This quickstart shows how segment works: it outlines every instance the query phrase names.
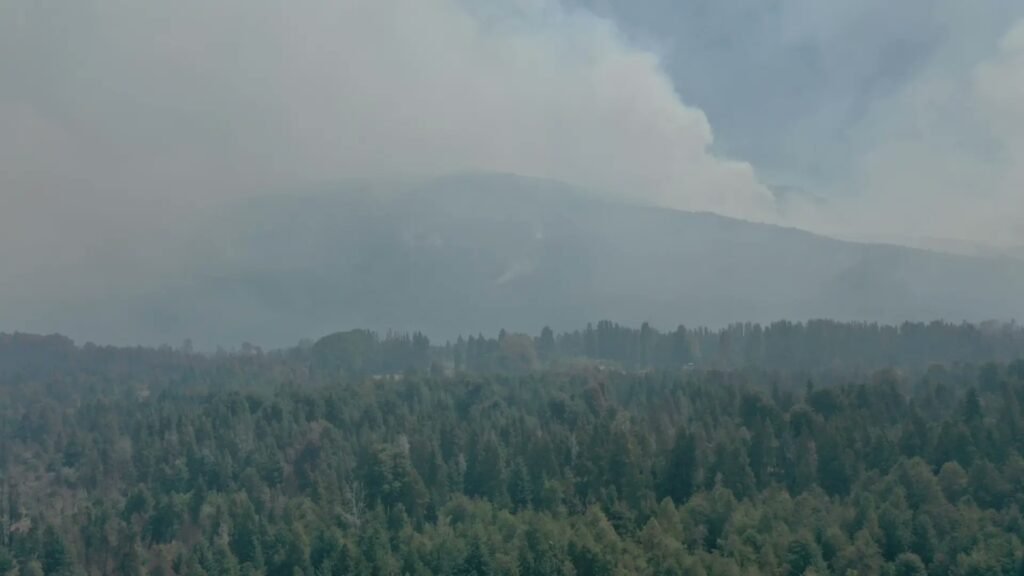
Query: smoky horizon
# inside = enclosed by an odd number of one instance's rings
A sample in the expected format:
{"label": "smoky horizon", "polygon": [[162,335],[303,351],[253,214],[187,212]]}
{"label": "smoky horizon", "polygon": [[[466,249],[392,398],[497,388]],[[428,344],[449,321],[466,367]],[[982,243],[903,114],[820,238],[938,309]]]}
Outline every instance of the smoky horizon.
{"label": "smoky horizon", "polygon": [[997,0],[971,10],[953,1],[822,5],[812,2],[681,2],[322,0],[296,5],[273,1],[134,5],[116,0],[45,4],[10,0],[0,10],[0,329],[69,334],[78,341],[160,344],[192,339],[208,348],[254,341],[279,346],[339,329],[420,330],[441,336],[505,328],[534,331],[548,322],[569,329],[602,318],[661,326],[821,318],[872,322],[1009,320],[1024,315],[1016,292],[1024,288],[1024,11],[1017,3]]}

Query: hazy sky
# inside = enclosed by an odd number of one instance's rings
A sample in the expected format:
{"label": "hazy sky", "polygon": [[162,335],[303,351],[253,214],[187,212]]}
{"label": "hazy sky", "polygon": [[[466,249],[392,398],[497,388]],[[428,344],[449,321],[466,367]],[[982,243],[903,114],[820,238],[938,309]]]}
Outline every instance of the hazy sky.
{"label": "hazy sky", "polygon": [[612,0],[479,2],[467,0],[253,0],[142,2],[126,0],[0,1],[0,290],[36,292],[47,278],[65,278],[99,249],[108,254],[110,268],[153,266],[153,243],[172,242],[190,216],[226,199],[345,178],[431,175],[464,170],[494,170],[559,179],[639,201],[803,227],[828,234],[864,238],[953,238],[993,244],[1024,244],[1024,4],[1017,1],[822,2],[818,0]]}

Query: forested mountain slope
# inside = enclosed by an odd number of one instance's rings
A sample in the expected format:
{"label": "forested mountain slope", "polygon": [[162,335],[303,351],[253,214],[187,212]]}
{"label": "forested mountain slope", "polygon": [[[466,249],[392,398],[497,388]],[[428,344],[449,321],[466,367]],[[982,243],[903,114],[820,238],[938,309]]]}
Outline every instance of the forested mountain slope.
{"label": "forested mountain slope", "polygon": [[177,344],[187,337],[205,349],[250,340],[264,346],[290,346],[301,338],[356,327],[424,332],[436,340],[502,327],[536,334],[547,323],[557,330],[576,328],[601,317],[637,326],[646,321],[665,331],[680,325],[718,327],[733,322],[827,318],[885,322],[1024,318],[1024,263],[1014,259],[974,258],[897,247],[843,242],[795,230],[708,215],[625,204],[555,183],[510,176],[477,174],[392,186],[352,184],[330,186],[302,195],[278,195],[236,202],[194,227],[179,270],[152,287],[118,295],[77,307],[73,295],[62,302],[55,328],[83,340]]}

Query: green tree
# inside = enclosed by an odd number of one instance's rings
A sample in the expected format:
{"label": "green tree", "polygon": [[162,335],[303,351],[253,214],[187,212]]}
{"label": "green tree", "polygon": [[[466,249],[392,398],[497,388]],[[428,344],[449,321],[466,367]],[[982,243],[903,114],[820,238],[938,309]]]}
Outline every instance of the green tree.
{"label": "green tree", "polygon": [[469,548],[457,569],[455,573],[456,576],[490,576],[495,573],[490,559],[483,546],[479,540],[473,540]]}
{"label": "green tree", "polygon": [[695,438],[684,427],[680,427],[677,431],[674,444],[665,467],[661,481],[663,495],[668,497],[680,504],[685,503],[693,493],[698,473],[698,461]]}
{"label": "green tree", "polygon": [[36,560],[30,560],[20,568],[19,576],[47,576],[40,562]]}
{"label": "green tree", "polygon": [[951,502],[956,502],[967,493],[968,481],[968,477],[967,473],[960,464],[955,461],[948,461],[942,465],[937,478],[940,488],[947,499]]}
{"label": "green tree", "polygon": [[927,576],[928,573],[925,565],[919,556],[912,553],[903,553],[898,556],[894,563],[893,576]]}
{"label": "green tree", "polygon": [[816,570],[824,565],[821,556],[821,552],[814,540],[806,536],[800,536],[791,540],[787,545],[785,558],[786,574],[793,576],[802,576],[810,570]]}
{"label": "green tree", "polygon": [[529,508],[532,502],[532,498],[531,481],[525,465],[520,459],[515,459],[509,475],[509,484],[508,491],[510,499],[515,509],[520,511]]}
{"label": "green tree", "polygon": [[487,434],[476,442],[467,464],[465,487],[467,494],[486,498],[495,502],[501,502],[505,500],[506,472],[502,448],[493,434]]}
{"label": "green tree", "polygon": [[13,570],[16,565],[15,561],[8,550],[4,547],[0,546],[0,575],[4,575]]}
{"label": "green tree", "polygon": [[48,576],[57,576],[69,574],[72,566],[72,561],[68,550],[63,538],[52,525],[48,525],[43,529],[42,544],[42,548],[39,560],[44,573]]}

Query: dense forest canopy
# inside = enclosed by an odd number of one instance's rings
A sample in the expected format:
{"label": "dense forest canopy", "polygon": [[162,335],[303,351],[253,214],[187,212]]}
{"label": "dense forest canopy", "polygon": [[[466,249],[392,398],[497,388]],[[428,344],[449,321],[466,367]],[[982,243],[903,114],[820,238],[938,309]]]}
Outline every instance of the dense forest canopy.
{"label": "dense forest canopy", "polygon": [[882,574],[1017,575],[1024,572],[1024,335],[1016,324],[910,324],[895,326],[820,322],[661,331],[602,322],[575,332],[474,336],[439,345],[421,334],[379,334],[361,330],[341,332],[293,348],[265,352],[251,345],[232,352],[200,355],[186,346],[157,349],[77,345],[62,336],[0,335],[0,574],[334,575],[351,574],[565,575],[638,574]]}

